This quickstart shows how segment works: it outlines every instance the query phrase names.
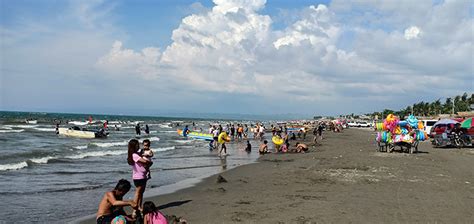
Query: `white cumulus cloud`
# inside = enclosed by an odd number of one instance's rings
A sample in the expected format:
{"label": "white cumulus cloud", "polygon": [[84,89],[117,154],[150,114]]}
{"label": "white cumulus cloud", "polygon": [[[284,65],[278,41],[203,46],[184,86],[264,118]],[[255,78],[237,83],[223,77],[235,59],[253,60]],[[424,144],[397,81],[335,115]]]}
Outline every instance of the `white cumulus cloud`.
{"label": "white cumulus cloud", "polygon": [[98,60],[97,66],[106,71],[111,73],[120,74],[129,74],[138,75],[145,78],[152,78],[158,74],[159,68],[159,61],[161,56],[160,49],[152,47],[145,48],[140,52],[136,52],[130,49],[124,49],[121,41],[115,41],[112,48],[107,55],[105,55]]}
{"label": "white cumulus cloud", "polygon": [[[413,8],[418,14],[410,14],[411,3],[403,1],[400,7],[376,2],[350,2],[346,6],[335,1],[332,5],[311,5],[298,12],[295,22],[282,29],[277,30],[272,27],[273,19],[260,11],[265,7],[265,0],[214,0],[214,8],[184,17],[179,26],[172,33],[172,43],[162,51],[152,47],[137,51],[123,48],[120,42],[116,43],[109,53],[99,60],[98,65],[102,68],[119,73],[124,71],[133,72],[146,78],[165,76],[192,92],[208,92],[213,95],[221,93],[250,94],[265,98],[301,100],[327,103],[337,107],[348,104],[365,111],[369,105],[393,103],[399,98],[402,106],[417,93],[421,95],[457,94],[470,86],[457,80],[472,79],[473,70],[471,64],[473,48],[472,43],[472,19],[464,3],[448,1],[435,5],[428,1]],[[388,15],[376,23],[372,21],[382,15]],[[347,10],[354,11],[351,15]]]}
{"label": "white cumulus cloud", "polygon": [[410,28],[405,29],[404,34],[405,39],[409,40],[413,39],[417,39],[419,38],[421,34],[421,30],[419,28],[415,26],[408,27]]}

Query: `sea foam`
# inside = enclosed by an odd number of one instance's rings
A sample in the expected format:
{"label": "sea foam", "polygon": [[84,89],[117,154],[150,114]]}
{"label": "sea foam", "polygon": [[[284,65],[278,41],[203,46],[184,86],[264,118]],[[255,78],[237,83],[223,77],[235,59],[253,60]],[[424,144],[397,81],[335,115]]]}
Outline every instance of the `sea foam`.
{"label": "sea foam", "polygon": [[0,171],[15,170],[21,169],[29,166],[28,165],[25,161],[21,162],[12,164],[4,164],[0,165]]}
{"label": "sea foam", "polygon": [[128,144],[127,141],[122,141],[124,142],[112,142],[96,143],[90,143],[91,145],[95,145],[99,147],[108,148],[106,147],[120,146],[124,146]]}
{"label": "sea foam", "polygon": [[0,130],[0,133],[19,133],[24,131],[24,129],[17,129],[13,130]]}

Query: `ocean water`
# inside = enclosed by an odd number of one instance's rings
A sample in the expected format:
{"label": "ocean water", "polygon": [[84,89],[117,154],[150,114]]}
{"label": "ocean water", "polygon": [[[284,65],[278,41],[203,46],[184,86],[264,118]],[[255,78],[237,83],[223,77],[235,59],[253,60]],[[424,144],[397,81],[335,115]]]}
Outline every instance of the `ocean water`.
{"label": "ocean water", "polygon": [[[119,179],[124,178],[131,181],[131,168],[127,163],[127,142],[135,136],[135,122],[149,125],[151,131],[150,135],[145,136],[143,129],[140,141],[146,138],[151,140],[155,154],[153,167],[151,168],[152,178],[148,183],[147,189],[159,193],[160,187],[177,183],[188,179],[203,178],[230,168],[254,162],[258,156],[258,142],[251,140],[254,149],[250,154],[244,151],[245,141],[228,143],[228,156],[222,159],[214,152],[210,151],[206,141],[188,139],[177,135],[175,123],[191,125],[194,121],[197,128],[202,128],[206,133],[209,123],[235,123],[243,121],[227,121],[171,118],[91,115],[94,120],[109,120],[110,136],[105,139],[84,139],[56,136],[54,122],[62,121],[61,127],[70,127],[65,122],[78,123],[86,121],[90,115],[10,112],[0,112],[0,203],[2,208],[0,212],[0,222],[13,223],[39,222],[48,223],[63,223],[84,216],[94,214],[101,198],[106,191],[111,190]],[[38,124],[26,124],[25,118],[33,118],[38,120]],[[134,188],[125,196],[130,199],[134,193]],[[119,131],[114,131],[114,125],[119,126]]]}

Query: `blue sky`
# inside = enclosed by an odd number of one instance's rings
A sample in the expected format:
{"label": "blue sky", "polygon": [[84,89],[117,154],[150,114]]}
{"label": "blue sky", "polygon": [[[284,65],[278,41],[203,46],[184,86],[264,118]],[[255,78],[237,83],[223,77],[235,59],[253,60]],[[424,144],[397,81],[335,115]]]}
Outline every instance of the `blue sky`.
{"label": "blue sky", "polygon": [[331,115],[368,112],[389,108],[397,109],[423,100],[428,101],[473,91],[473,9],[469,1],[343,1],[223,0],[205,1],[185,0],[154,1],[148,0],[122,1],[93,0],[89,1],[22,0],[18,1],[1,1],[0,110],[11,110],[160,115],[178,112],[268,114],[322,114]]}

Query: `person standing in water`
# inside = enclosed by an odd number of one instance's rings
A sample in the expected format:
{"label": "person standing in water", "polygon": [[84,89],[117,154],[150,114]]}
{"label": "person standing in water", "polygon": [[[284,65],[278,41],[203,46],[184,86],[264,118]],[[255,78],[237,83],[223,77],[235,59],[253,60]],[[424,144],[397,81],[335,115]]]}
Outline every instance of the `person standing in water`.
{"label": "person standing in water", "polygon": [[252,146],[251,145],[249,140],[247,140],[247,145],[245,149],[246,152],[250,153],[251,151]]}
{"label": "person standing in water", "polygon": [[140,125],[138,122],[137,125],[135,127],[136,135],[141,135],[141,130]]}
{"label": "person standing in water", "polygon": [[189,132],[189,130],[188,125],[186,125],[182,132],[182,134],[184,137],[188,137],[187,136]]}
{"label": "person standing in water", "polygon": [[145,132],[148,136],[150,134],[150,130],[148,124],[146,124],[145,127]]}

